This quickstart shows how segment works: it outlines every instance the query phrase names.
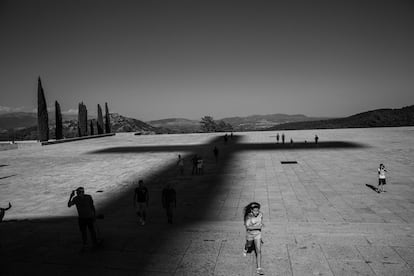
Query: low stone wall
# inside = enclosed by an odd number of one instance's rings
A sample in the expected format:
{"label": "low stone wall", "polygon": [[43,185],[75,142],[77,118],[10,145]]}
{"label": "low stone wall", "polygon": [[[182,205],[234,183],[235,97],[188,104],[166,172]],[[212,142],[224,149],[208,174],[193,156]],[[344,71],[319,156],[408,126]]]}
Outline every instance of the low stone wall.
{"label": "low stone wall", "polygon": [[18,145],[17,144],[5,143],[0,143],[0,151],[15,149],[19,148],[18,147]]}
{"label": "low stone wall", "polygon": [[109,133],[105,134],[95,135],[81,137],[69,138],[58,140],[49,141],[41,142],[41,146],[48,145],[63,143],[76,141],[90,139],[98,138],[111,136],[115,136],[115,133]]}

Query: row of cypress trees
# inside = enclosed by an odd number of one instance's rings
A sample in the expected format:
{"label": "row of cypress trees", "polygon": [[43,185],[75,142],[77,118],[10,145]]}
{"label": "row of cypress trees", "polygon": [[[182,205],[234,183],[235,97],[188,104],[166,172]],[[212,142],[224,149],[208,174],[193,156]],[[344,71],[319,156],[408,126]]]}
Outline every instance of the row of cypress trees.
{"label": "row of cypress trees", "polygon": [[[44,91],[42,86],[40,76],[38,79],[38,137],[39,141],[49,141],[49,132],[48,115],[47,106],[45,98]],[[105,125],[103,119],[101,106],[98,103],[97,133],[97,134],[110,133],[111,131],[109,111],[108,105],[109,104],[105,103]],[[81,102],[78,107],[78,136],[80,137],[88,135],[88,130],[87,109],[85,104]],[[60,104],[55,100],[55,123],[56,121],[55,139],[58,140],[63,139],[63,125]],[[94,130],[93,121],[91,120],[89,125],[90,129],[90,134],[94,136]]]}

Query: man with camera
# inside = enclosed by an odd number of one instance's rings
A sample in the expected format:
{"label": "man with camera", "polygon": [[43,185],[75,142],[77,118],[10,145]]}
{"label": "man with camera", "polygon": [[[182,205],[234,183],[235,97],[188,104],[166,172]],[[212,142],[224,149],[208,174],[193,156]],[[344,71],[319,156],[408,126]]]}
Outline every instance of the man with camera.
{"label": "man with camera", "polygon": [[[89,230],[94,247],[96,247],[98,244],[95,227],[95,222],[96,214],[94,204],[91,196],[84,193],[84,187],[80,187],[73,191],[72,190],[68,203],[69,208],[75,204],[78,212],[78,221],[80,230],[82,235],[82,239],[83,243],[81,251],[84,252],[87,242],[87,227]],[[76,196],[74,195],[76,190]]]}

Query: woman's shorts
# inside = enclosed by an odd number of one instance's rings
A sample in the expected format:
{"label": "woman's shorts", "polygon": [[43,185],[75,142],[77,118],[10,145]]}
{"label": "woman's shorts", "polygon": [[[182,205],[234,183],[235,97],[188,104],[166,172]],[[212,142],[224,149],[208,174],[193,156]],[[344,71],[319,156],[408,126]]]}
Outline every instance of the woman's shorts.
{"label": "woman's shorts", "polygon": [[261,231],[247,231],[246,235],[246,239],[247,241],[260,240],[261,238]]}
{"label": "woman's shorts", "polygon": [[386,179],[384,178],[379,178],[378,186],[379,185],[386,185]]}

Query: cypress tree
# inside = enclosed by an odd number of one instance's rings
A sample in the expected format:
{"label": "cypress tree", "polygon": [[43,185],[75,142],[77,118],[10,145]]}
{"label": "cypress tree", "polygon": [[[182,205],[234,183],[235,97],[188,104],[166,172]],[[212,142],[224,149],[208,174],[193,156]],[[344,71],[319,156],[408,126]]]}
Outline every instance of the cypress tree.
{"label": "cypress tree", "polygon": [[87,136],[88,134],[88,129],[87,114],[87,109],[85,104],[84,106],[83,122],[84,128],[84,135]]}
{"label": "cypress tree", "polygon": [[94,135],[94,129],[93,122],[94,121],[90,120],[90,135]]}
{"label": "cypress tree", "polygon": [[107,133],[111,133],[110,117],[109,112],[108,105],[109,104],[105,103],[105,132]]}
{"label": "cypress tree", "polygon": [[103,121],[102,110],[99,104],[97,105],[98,111],[97,126],[97,130],[98,134],[103,134],[104,132],[104,125]]}
{"label": "cypress tree", "polygon": [[79,137],[86,136],[88,135],[87,124],[87,110],[85,105],[84,105],[82,101],[78,106],[78,123],[79,133]]}
{"label": "cypress tree", "polygon": [[83,134],[81,130],[82,113],[82,103],[79,103],[78,106],[78,136],[81,137],[83,136]]}
{"label": "cypress tree", "polygon": [[62,117],[60,105],[57,100],[56,102],[55,100],[55,118],[56,124],[55,135],[55,139],[58,140],[62,139],[63,137],[63,132]]}
{"label": "cypress tree", "polygon": [[38,116],[38,137],[39,141],[48,141],[49,139],[48,115],[47,106],[44,94],[44,90],[43,90],[40,77],[38,79],[38,112],[37,110]]}

